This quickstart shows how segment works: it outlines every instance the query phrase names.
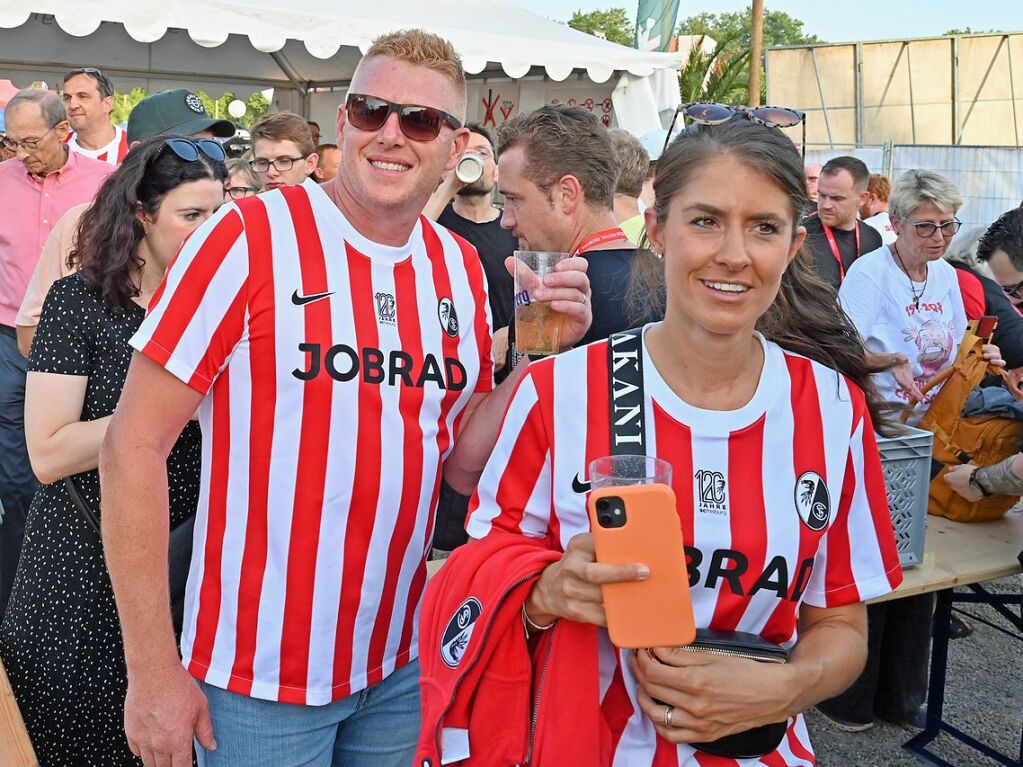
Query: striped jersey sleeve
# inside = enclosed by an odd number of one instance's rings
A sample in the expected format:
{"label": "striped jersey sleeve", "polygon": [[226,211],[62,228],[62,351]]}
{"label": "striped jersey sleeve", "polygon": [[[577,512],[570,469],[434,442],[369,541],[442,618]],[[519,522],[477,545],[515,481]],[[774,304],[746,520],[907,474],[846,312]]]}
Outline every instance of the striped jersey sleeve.
{"label": "striped jersey sleeve", "polygon": [[888,504],[884,479],[873,426],[862,390],[847,381],[853,408],[853,421],[837,515],[819,547],[813,572],[805,593],[805,601],[813,607],[831,608],[868,600],[890,592],[902,582],[902,574]]}
{"label": "striped jersey sleeve", "polygon": [[517,533],[536,538],[547,536],[552,516],[552,474],[551,445],[538,391],[544,389],[544,383],[552,384],[553,365],[547,362],[531,365],[529,371],[519,384],[508,405],[495,447],[487,463],[470,506],[466,529],[471,537],[482,538],[494,529]]}
{"label": "striped jersey sleeve", "polygon": [[188,238],[169,267],[162,283],[153,297],[146,319],[131,340],[132,346],[197,391],[206,395],[244,333],[248,257],[243,217],[236,206],[224,206]]}

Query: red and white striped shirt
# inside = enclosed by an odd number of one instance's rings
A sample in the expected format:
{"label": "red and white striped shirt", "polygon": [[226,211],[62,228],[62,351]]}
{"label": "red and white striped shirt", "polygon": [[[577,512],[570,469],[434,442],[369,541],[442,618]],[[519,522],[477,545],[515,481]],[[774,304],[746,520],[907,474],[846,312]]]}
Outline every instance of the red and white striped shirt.
{"label": "red and white striped shirt", "polygon": [[[832,370],[765,341],[766,362],[757,391],[749,403],[735,412],[695,409],[673,393],[644,354],[645,431],[649,453],[671,462],[697,626],[756,633],[789,647],[796,642],[799,605],[833,607],[858,602],[889,592],[902,580],[875,438],[862,392]],[[467,526],[470,536],[480,538],[494,528],[548,539],[562,551],[574,536],[590,530],[583,486],[590,461],[610,453],[607,342],[599,342],[532,365],[509,404],[499,440],[480,481]],[[630,651],[615,649],[601,630],[601,707],[612,730],[615,766],[736,765],[740,762],[710,756],[660,740],[636,700],[636,682],[628,660]],[[811,765],[815,761],[802,715],[790,719],[786,737],[777,751],[741,765]]]}
{"label": "red and white striped shirt", "polygon": [[98,149],[87,149],[79,145],[76,133],[72,131],[68,136],[66,143],[70,150],[82,155],[117,166],[122,163],[129,150],[129,146],[126,131],[120,126],[114,126],[115,133],[114,138],[105,146]]}
{"label": "red and white striped shirt", "polygon": [[418,616],[443,460],[452,446],[462,410],[473,394],[493,389],[490,324],[484,273],[475,250],[446,230],[421,217],[407,245],[387,248],[361,236],[315,182],[309,182],[226,205],[187,240],[152,302],[150,312],[131,344],[205,396],[199,414],[203,435],[202,484],[186,599],[182,651],[184,663],[196,679],[253,697],[315,706],[337,700],[375,683],[416,657]]}

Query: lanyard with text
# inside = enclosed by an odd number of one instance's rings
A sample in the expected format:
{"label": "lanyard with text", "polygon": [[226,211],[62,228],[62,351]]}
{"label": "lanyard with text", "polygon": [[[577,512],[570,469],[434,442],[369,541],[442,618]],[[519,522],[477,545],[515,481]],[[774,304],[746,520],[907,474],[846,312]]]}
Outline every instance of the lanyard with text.
{"label": "lanyard with text", "polygon": [[619,227],[614,227],[597,233],[586,238],[571,252],[572,257],[577,256],[598,246],[621,240],[627,240],[628,238],[624,231]]}
{"label": "lanyard with text", "polygon": [[[840,251],[831,228],[822,222],[821,223],[826,237],[831,250],[840,270],[840,278],[844,280],[845,273]],[[855,222],[854,226],[856,241],[856,258],[860,257],[860,236],[859,223]]]}

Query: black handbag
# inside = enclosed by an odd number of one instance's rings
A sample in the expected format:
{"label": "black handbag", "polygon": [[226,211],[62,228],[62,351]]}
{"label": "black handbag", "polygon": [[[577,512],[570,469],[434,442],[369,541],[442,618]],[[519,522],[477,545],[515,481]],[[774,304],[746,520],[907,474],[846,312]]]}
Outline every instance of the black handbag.
{"label": "black handbag", "polygon": [[[610,446],[613,455],[647,455],[645,440],[645,401],[642,370],[643,366],[642,328],[612,335],[609,340],[608,351],[611,437]],[[698,629],[694,643],[679,647],[679,651],[706,652],[744,658],[760,662],[785,663],[788,658],[788,650],[758,635],[745,632]],[[788,723],[783,721],[750,729],[709,742],[691,743],[692,747],[709,754],[734,759],[759,758],[777,749],[785,735]]]}
{"label": "black handbag", "polygon": [[[168,555],[169,569],[169,584],[171,611],[175,634],[180,635],[182,631],[185,589],[191,561],[193,534],[196,514],[194,510],[188,517],[170,530]],[[85,502],[74,483],[73,477],[64,477],[63,481],[70,498],[102,545],[102,535],[98,516]]]}

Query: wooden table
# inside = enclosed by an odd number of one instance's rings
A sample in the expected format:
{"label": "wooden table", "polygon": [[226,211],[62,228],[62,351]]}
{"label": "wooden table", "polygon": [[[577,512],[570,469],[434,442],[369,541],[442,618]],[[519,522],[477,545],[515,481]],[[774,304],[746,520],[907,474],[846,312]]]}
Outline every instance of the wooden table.
{"label": "wooden table", "polygon": [[[956,523],[934,515],[928,517],[923,560],[919,566],[905,569],[903,583],[892,593],[873,601],[877,602],[936,591],[937,597],[928,691],[926,728],[904,746],[929,764],[947,766],[951,764],[928,750],[928,745],[943,731],[1001,764],[1016,765],[1023,762],[1023,745],[1019,761],[998,751],[943,721],[943,711],[951,615],[953,602],[983,603],[994,607],[1017,632],[1023,632],[1023,617],[1011,611],[1022,604],[1020,595],[989,594],[978,584],[1023,572],[1018,556],[1023,546],[1023,513],[1011,512],[1000,520],[975,524]],[[952,589],[957,586],[968,586],[975,594],[956,594]]]}
{"label": "wooden table", "polygon": [[953,522],[942,517],[928,516],[924,556],[921,565],[905,569],[903,583],[892,593],[871,601],[878,602],[992,580],[1023,572],[1017,557],[1023,546],[1023,512],[1011,512],[1003,518],[992,522],[972,524]]}

